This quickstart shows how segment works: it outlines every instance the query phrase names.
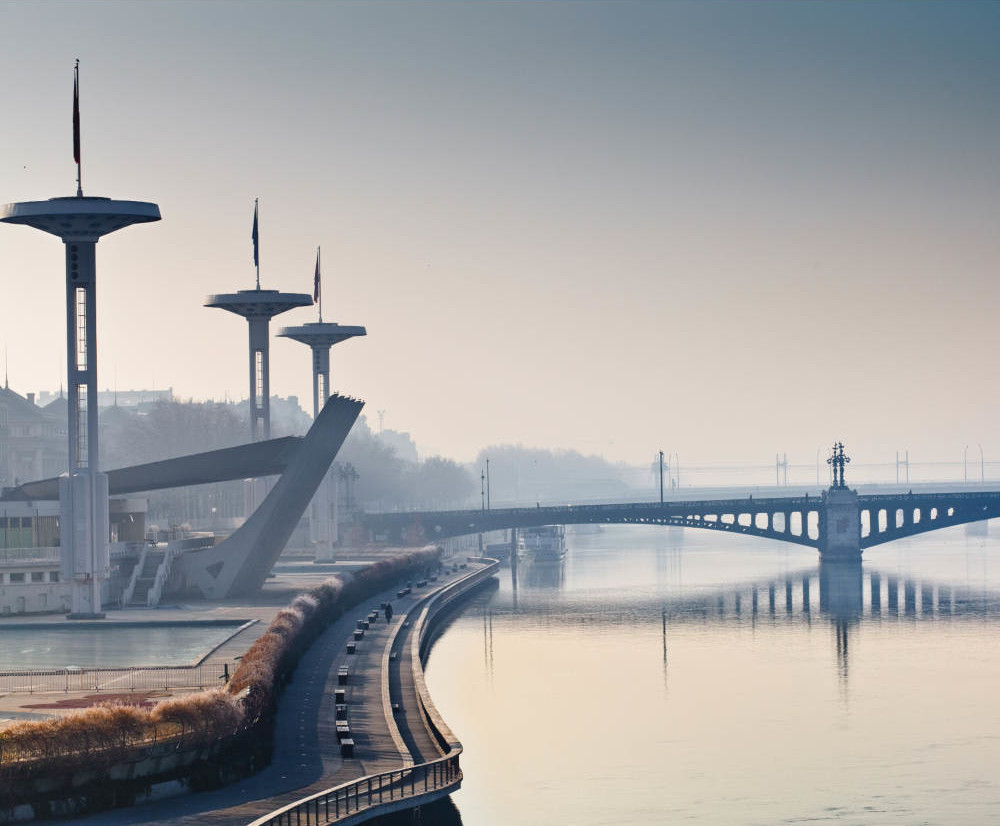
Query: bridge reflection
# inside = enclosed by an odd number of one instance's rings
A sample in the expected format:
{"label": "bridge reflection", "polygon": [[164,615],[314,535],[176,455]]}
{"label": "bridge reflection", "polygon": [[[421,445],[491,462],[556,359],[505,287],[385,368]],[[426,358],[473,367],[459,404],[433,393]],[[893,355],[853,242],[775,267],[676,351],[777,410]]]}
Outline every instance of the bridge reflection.
{"label": "bridge reflection", "polygon": [[[866,619],[906,619],[927,620],[954,617],[973,617],[1000,621],[1000,594],[973,590],[967,587],[901,576],[857,563],[820,563],[814,566],[767,579],[710,588],[653,601],[647,598],[629,605],[635,610],[663,607],[672,622],[701,622],[707,619],[751,620],[760,618],[810,620],[816,615],[853,624]],[[512,572],[512,586],[524,596],[524,589],[535,591],[563,590],[566,579],[565,561],[520,565]],[[531,613],[548,613],[556,610],[569,615],[575,614],[573,592],[564,592],[560,597],[558,610],[551,607],[547,599],[522,601],[521,610]]]}
{"label": "bridge reflection", "polygon": [[[614,602],[602,603],[593,590],[566,590],[567,568],[572,556],[560,562],[522,564],[511,569],[511,600],[509,608],[495,601],[484,610],[490,613],[489,630],[492,637],[494,614],[511,613],[535,618],[543,626],[568,625],[662,625],[664,669],[667,661],[667,640],[672,628],[695,624],[751,624],[754,628],[801,623],[828,623],[834,633],[838,673],[846,686],[851,638],[863,625],[899,622],[1000,621],[1000,594],[928,579],[902,576],[857,563],[826,562],[769,578],[700,589],[675,595],[615,597]],[[668,565],[679,553],[661,550],[657,560]]]}

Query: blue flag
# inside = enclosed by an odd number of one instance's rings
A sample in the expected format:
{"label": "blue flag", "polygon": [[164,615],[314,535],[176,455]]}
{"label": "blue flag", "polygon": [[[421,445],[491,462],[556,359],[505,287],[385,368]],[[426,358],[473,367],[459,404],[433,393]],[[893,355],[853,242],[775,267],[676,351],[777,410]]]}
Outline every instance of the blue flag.
{"label": "blue flag", "polygon": [[253,259],[255,267],[259,266],[258,233],[258,210],[257,201],[255,198],[255,206],[252,230],[253,252]]}

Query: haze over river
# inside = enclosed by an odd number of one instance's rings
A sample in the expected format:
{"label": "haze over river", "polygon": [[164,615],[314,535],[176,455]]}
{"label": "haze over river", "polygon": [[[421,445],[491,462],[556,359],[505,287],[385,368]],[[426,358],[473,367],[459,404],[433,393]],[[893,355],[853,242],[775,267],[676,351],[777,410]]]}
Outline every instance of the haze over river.
{"label": "haze over river", "polygon": [[990,536],[968,536],[962,526],[868,549],[861,571],[820,574],[817,553],[794,545],[708,531],[609,526],[600,533],[567,536],[569,553],[562,563],[519,566],[516,587],[506,567],[499,588],[481,594],[453,621],[433,648],[426,676],[436,705],[464,745],[464,786],[453,798],[465,826],[504,824],[834,823],[841,824],[986,824],[1000,821],[1000,524]]}

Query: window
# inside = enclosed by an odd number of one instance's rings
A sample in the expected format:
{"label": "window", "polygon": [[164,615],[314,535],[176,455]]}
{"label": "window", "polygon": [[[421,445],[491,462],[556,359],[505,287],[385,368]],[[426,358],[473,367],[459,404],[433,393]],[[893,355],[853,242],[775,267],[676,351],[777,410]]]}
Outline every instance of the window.
{"label": "window", "polygon": [[19,573],[9,573],[10,583],[25,583],[25,573],[21,572]]}
{"label": "window", "polygon": [[45,577],[44,572],[40,571],[31,572],[31,582],[44,582]]}
{"label": "window", "polygon": [[59,582],[60,575],[59,571],[49,571],[49,582]]}

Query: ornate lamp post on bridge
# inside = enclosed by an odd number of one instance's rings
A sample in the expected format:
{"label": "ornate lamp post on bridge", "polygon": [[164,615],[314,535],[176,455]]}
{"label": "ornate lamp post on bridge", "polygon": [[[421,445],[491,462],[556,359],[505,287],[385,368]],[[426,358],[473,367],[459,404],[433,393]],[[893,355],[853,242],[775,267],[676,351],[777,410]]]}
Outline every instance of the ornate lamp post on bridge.
{"label": "ornate lamp post on bridge", "polygon": [[845,466],[852,460],[845,454],[843,442],[833,444],[832,454],[826,462],[832,467],[832,486],[823,493],[823,506],[820,511],[819,537],[821,558],[826,561],[859,563],[861,558],[861,522],[857,491],[847,488],[845,478]]}

